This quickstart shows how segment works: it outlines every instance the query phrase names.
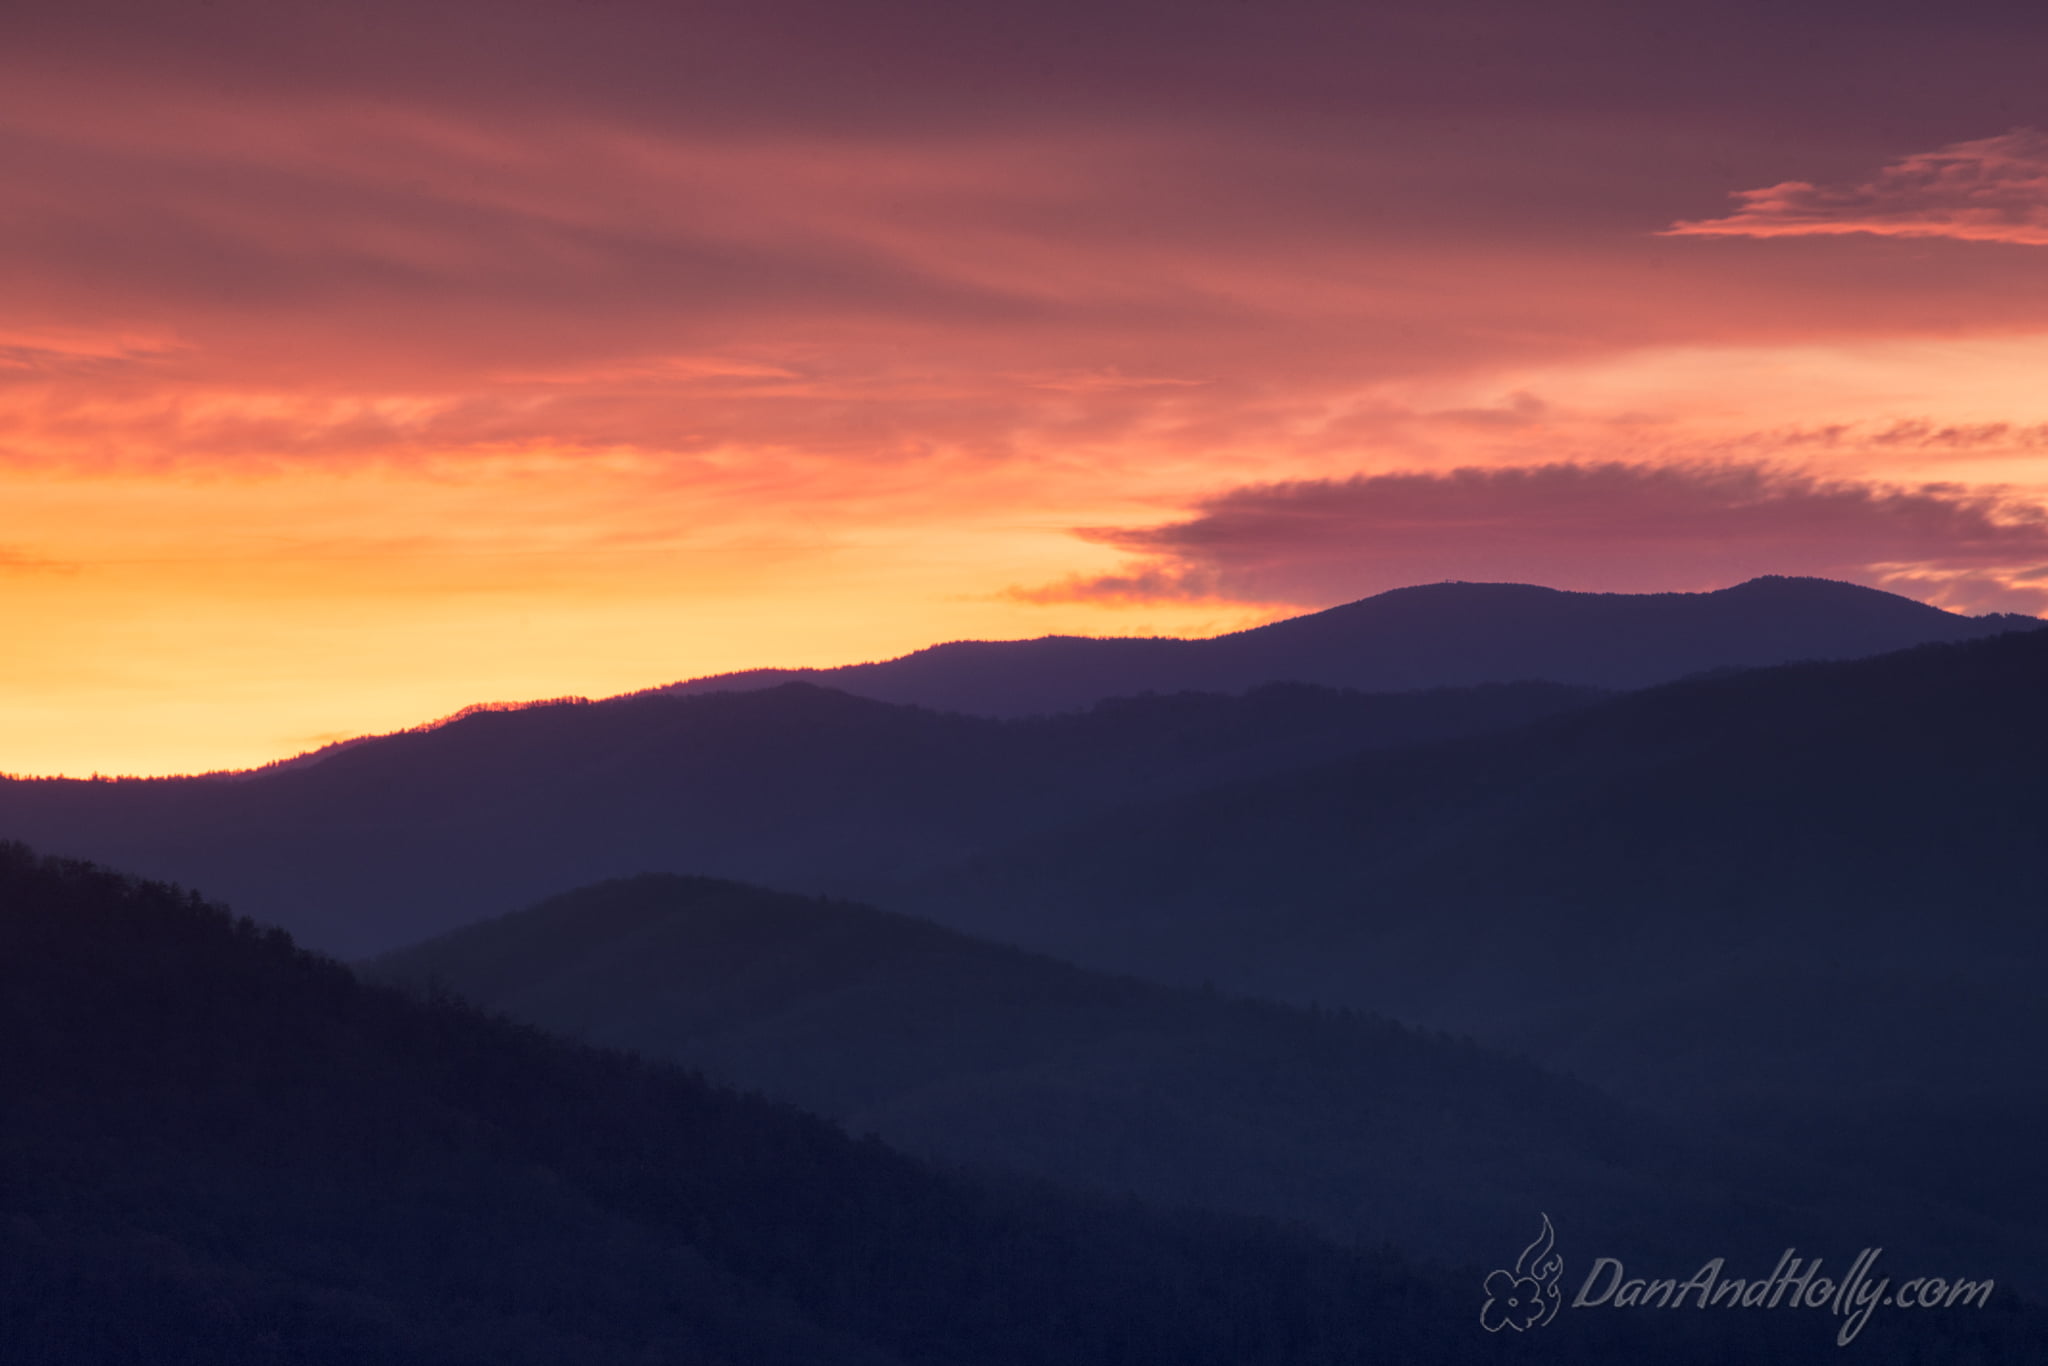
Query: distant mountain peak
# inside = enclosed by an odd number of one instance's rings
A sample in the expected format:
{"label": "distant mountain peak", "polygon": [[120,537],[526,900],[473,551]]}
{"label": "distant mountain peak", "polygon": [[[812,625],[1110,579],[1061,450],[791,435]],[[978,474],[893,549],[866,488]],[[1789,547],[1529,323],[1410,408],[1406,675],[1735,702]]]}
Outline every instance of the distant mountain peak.
{"label": "distant mountain peak", "polygon": [[1711,591],[1717,595],[1763,595],[1853,598],[1868,600],[1885,600],[1928,611],[1941,612],[1946,610],[1901,595],[1851,582],[1816,576],[1793,576],[1769,574],[1756,576],[1725,588]]}
{"label": "distant mountain peak", "polygon": [[1809,576],[1763,575],[1718,590],[1644,593],[1586,592],[1522,583],[1450,581],[1397,588],[1327,609],[1210,639],[1048,636],[1033,640],[951,642],[880,662],[828,669],[756,671],[692,680],[660,691],[695,692],[754,689],[801,678],[874,699],[991,716],[1014,716],[1076,711],[1113,696],[1188,690],[1239,693],[1269,682],[1305,682],[1380,693],[1525,680],[1605,688],[1636,688],[1718,669],[1757,667],[1800,660],[1866,657],[1920,644],[1967,639],[2039,625],[2032,617],[1962,615],[1868,586]]}

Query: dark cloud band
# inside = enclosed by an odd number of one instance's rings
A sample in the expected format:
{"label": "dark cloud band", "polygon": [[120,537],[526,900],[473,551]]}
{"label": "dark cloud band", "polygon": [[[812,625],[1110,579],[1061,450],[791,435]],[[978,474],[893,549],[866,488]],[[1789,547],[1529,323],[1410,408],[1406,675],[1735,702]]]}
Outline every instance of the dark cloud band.
{"label": "dark cloud band", "polygon": [[1807,574],[1915,586],[1917,595],[1978,607],[2037,610],[2048,601],[2038,577],[2048,561],[2048,509],[1992,492],[1939,484],[1904,487],[1816,477],[1763,464],[1556,464],[1367,476],[1246,486],[1198,504],[1192,517],[1155,527],[1082,529],[1079,536],[1133,555],[1126,571],[1023,591],[1029,600],[1215,598],[1318,606],[1404,584],[1452,579],[1529,581],[1579,589],[1688,590],[1718,586],[1762,573]]}

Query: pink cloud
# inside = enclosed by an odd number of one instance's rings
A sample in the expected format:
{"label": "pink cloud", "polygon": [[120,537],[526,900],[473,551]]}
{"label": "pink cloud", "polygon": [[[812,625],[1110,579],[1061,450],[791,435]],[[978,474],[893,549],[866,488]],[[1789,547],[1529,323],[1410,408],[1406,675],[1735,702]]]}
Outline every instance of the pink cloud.
{"label": "pink cloud", "polygon": [[[655,108],[621,109],[543,84],[511,107],[400,80],[373,99],[340,77],[300,92],[181,84],[175,67],[143,66],[118,83],[64,79],[62,66],[0,53],[0,151],[19,172],[0,188],[0,287],[13,325],[176,339],[157,350],[0,356],[0,388],[58,385],[33,416],[67,421],[75,399],[165,413],[169,459],[240,461],[252,447],[340,460],[352,440],[373,456],[406,439],[497,442],[697,447],[707,438],[881,452],[950,446],[1006,454],[1037,432],[1056,446],[1114,431],[1166,432],[1178,446],[1274,444],[1371,382],[1661,346],[1946,327],[1965,314],[1994,329],[2035,321],[2048,283],[1949,262],[1880,290],[1797,263],[1683,261],[1639,233],[1687,178],[1582,177],[1622,147],[1573,123],[1516,122],[1478,137],[1359,112],[1355,138],[1124,112],[1084,126],[1065,114],[999,121],[715,123]],[[316,399],[429,406],[460,419],[433,427],[331,422]],[[308,424],[214,422],[221,393],[255,396]],[[1527,407],[1465,413],[1473,431],[1537,420]],[[716,369],[664,368],[674,357],[756,368],[713,392]],[[101,446],[137,450],[148,423]]]}
{"label": "pink cloud", "polygon": [[1593,591],[1683,591],[1714,587],[1762,574],[1815,575],[1900,586],[1948,605],[2036,611],[2048,604],[2048,508],[2001,494],[1940,483],[1908,487],[1820,478],[1761,464],[1558,464],[1380,475],[1245,486],[1203,501],[1192,517],[1155,527],[1082,529],[1078,536],[1134,555],[1131,565],[1115,574],[1018,591],[1030,601],[1202,599],[1322,606],[1410,583],[1447,580],[1522,581]]}
{"label": "pink cloud", "polygon": [[1735,193],[1743,207],[1723,218],[1679,222],[1664,235],[1768,237],[1853,234],[1952,239],[2025,245],[2048,245],[2048,135],[2032,129],[2018,129],[2000,136],[1951,144],[1935,152],[1914,154],[1881,169],[1873,179],[1851,186],[1820,186],[1797,180]]}

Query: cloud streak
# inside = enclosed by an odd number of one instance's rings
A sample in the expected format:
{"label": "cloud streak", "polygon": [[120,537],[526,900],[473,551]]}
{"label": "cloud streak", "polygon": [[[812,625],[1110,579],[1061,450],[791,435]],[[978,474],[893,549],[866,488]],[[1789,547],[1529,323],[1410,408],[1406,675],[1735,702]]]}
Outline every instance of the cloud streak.
{"label": "cloud streak", "polygon": [[1449,579],[1523,581],[1595,591],[1699,591],[1767,573],[1828,576],[1878,584],[1912,585],[1918,595],[1980,610],[2039,610],[2048,600],[2039,580],[2048,563],[2048,508],[1998,493],[1942,483],[1907,487],[1813,476],[1762,464],[1563,464],[1374,475],[1244,486],[1196,504],[1193,516],[1156,527],[1082,528],[1080,538],[1134,556],[1126,569],[1018,592],[1027,601],[1213,599],[1321,607],[1410,583]]}
{"label": "cloud streak", "polygon": [[73,562],[53,558],[5,545],[0,545],[0,575],[47,573],[70,574],[78,572],[81,566]]}
{"label": "cloud streak", "polygon": [[1915,238],[1939,238],[2033,246],[2048,245],[2048,135],[2034,129],[2017,129],[2000,136],[1951,144],[1935,152],[1915,154],[1884,167],[1870,180],[1850,186],[1819,186],[1799,180],[1735,193],[1742,207],[1726,217],[1676,223],[1663,235],[1772,237],[1861,234]]}

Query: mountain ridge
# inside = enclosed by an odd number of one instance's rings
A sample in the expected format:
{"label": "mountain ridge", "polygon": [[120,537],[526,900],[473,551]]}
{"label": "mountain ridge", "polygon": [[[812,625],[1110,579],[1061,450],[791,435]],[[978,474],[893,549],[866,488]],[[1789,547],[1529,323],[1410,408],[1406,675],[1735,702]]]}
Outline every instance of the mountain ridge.
{"label": "mountain ridge", "polygon": [[1511,1242],[1536,1206],[1591,1241],[1677,1259],[1702,1240],[1771,1256],[1791,1237],[1851,1243],[1882,1228],[1925,1249],[2022,1261],[2025,1233],[1985,1231],[1969,1217],[1830,1183],[1820,1168],[1696,1144],[1689,1133],[1531,1062],[1369,1014],[1308,1010],[1096,974],[857,903],[799,897],[713,879],[646,875],[580,889],[380,958],[360,969],[372,979],[433,987],[553,1031],[683,1064],[717,1080],[802,1106],[924,1157],[1002,1169],[1166,1204],[1282,1218],[1349,1242],[1454,1262],[1472,1247]]}
{"label": "mountain ridge", "polygon": [[1597,694],[1545,683],[1375,696],[1279,684],[1230,698],[1195,694],[1106,701],[1085,713],[1010,721],[935,712],[797,683],[770,690],[479,711],[447,724],[349,747],[319,762],[236,779],[0,780],[0,832],[56,850],[215,890],[326,950],[368,954],[601,878],[657,870],[709,873],[810,891],[849,892],[941,865],[957,855],[1146,795],[1163,795],[1372,746],[1505,726],[1585,703]]}
{"label": "mountain ridge", "polygon": [[[1526,851],[1573,864],[1581,894],[1610,872],[1599,860],[1611,847],[1656,852],[1685,843],[1706,814],[1749,831],[1751,851],[1777,850],[1805,828],[1828,831],[1831,852],[1867,833],[1811,796],[1802,808],[1774,788],[1798,778],[1802,793],[1831,789],[1840,775],[1814,761],[1853,762],[1857,781],[1841,783],[1836,806],[1859,817],[1900,816],[1888,803],[1968,803],[1981,822],[1951,821],[1933,832],[1956,843],[1957,875],[1983,870],[2000,834],[2027,835],[1989,863],[2015,894],[2048,840],[2029,815],[2048,795],[2025,784],[2026,764],[2048,754],[2048,731],[2030,705],[2039,690],[2048,691],[2048,632],[2028,632],[1957,644],[1932,644],[1871,659],[1801,664],[1690,679],[1616,697],[1508,731],[1362,754],[1118,811],[974,859],[940,877],[903,908],[930,915],[950,898],[978,896],[1012,909],[995,919],[936,917],[982,934],[1060,923],[1026,914],[1025,905],[1129,903],[1140,887],[1222,901],[1232,895],[1193,869],[1240,864],[1295,878],[1303,907],[1329,899],[1310,885],[1326,871],[1348,867],[1346,884],[1377,878],[1397,862],[1462,864],[1456,876],[1503,892],[1517,884],[1498,822],[1521,820],[1557,834],[1568,824],[1558,805],[1566,799],[1598,800],[1606,825],[1579,817],[1572,841],[1537,840]],[[1123,871],[1088,895],[1081,885],[1105,871],[1060,847],[1077,841],[1163,866],[1176,860],[1171,884]],[[1946,848],[1923,836],[1867,852],[1887,860],[1942,856]],[[1027,866],[1068,869],[1056,892],[1019,882]],[[1652,806],[1640,795],[1633,809],[1616,794],[1652,783],[1669,788]],[[1731,863],[1720,870],[1721,882],[1759,881],[1753,870]],[[1227,824],[1239,837],[1219,842],[1214,832]],[[1287,863],[1318,849],[1325,855],[1311,863]],[[1949,783],[1912,784],[1939,771]],[[985,887],[971,870],[987,868]]]}
{"label": "mountain ridge", "polygon": [[948,641],[887,660],[819,669],[756,669],[683,681],[648,691],[674,693],[738,690],[804,680],[879,699],[996,717],[1070,711],[1109,696],[1188,689],[1231,692],[1282,679],[1377,692],[1533,680],[1615,689],[1647,686],[1709,669],[1871,655],[1919,644],[2037,628],[2042,620],[2011,614],[1965,617],[1881,590],[1825,579],[1764,575],[1711,593],[1589,593],[1520,584],[1449,582],[1400,588],[1323,610],[1211,638],[1046,636],[1026,641]]}

